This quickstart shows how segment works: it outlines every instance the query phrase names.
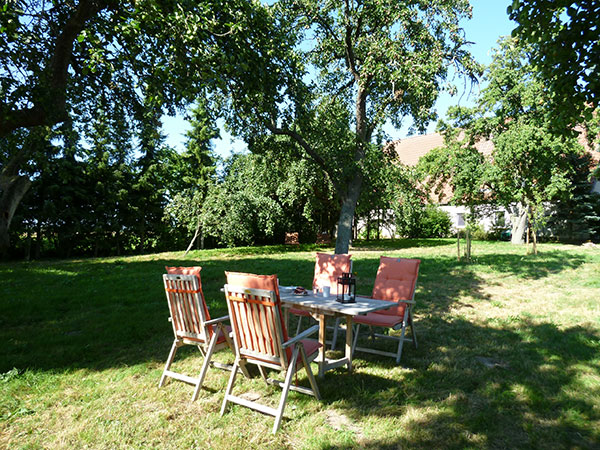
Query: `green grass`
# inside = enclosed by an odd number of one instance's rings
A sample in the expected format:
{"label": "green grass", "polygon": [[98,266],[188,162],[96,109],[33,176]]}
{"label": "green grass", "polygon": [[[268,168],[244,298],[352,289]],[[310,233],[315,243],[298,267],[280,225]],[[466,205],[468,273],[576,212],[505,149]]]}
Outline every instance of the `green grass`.
{"label": "green grass", "polygon": [[[218,415],[229,373],[211,368],[198,402],[190,403],[192,387],[173,380],[160,390],[156,387],[173,338],[161,278],[165,265],[203,265],[202,284],[214,318],[227,312],[221,289],[225,270],[279,274],[281,284],[311,286],[315,246],[250,248],[191,252],[185,259],[182,253],[167,253],[148,256],[0,264],[0,448],[325,448],[600,448],[600,249],[542,243],[539,256],[526,255],[526,249],[505,243],[474,242],[474,263],[457,262],[453,240],[358,242],[352,250],[359,293],[370,294],[380,255],[421,258],[422,262],[417,293],[416,321],[419,348],[406,343],[401,364],[397,367],[391,359],[356,353],[354,374],[338,369],[317,380],[324,400],[291,392],[282,428],[276,436],[269,434],[274,419],[235,405],[223,418]],[[259,394],[262,402],[276,404],[280,390],[257,379],[240,380],[235,391]],[[202,360],[196,348],[181,349],[175,368],[192,374],[199,370]],[[499,362],[492,369],[481,363],[483,357]],[[231,361],[231,353],[218,352],[218,360]],[[308,382],[302,372],[297,381]]]}

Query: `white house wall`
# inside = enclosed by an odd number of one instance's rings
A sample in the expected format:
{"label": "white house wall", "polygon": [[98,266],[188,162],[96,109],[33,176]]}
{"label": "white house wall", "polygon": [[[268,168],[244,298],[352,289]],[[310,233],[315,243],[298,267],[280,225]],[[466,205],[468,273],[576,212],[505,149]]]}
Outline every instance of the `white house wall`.
{"label": "white house wall", "polygon": [[[481,213],[477,220],[479,224],[481,224],[486,232],[491,231],[496,225],[500,214],[504,219],[504,228],[510,228],[511,221],[510,220],[510,215],[506,209],[502,207],[490,207],[488,211]],[[464,206],[442,205],[438,208],[448,213],[452,222],[452,226],[454,230],[465,228],[465,221],[464,219],[468,212],[468,208]]]}

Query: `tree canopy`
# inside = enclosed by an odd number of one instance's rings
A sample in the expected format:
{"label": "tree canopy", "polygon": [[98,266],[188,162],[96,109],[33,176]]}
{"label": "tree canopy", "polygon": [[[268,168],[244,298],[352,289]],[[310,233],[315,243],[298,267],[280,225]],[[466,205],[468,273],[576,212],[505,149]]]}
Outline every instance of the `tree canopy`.
{"label": "tree canopy", "polygon": [[531,46],[531,58],[550,88],[554,114],[553,121],[556,127],[565,131],[589,119],[594,108],[597,108],[600,97],[600,82],[597,71],[600,66],[600,28],[597,21],[600,16],[600,3],[595,0],[514,0],[508,8],[509,17],[519,23],[512,34]]}
{"label": "tree canopy", "polygon": [[241,70],[253,81],[261,78],[247,62],[256,58],[260,50],[248,45],[246,29],[262,36],[272,36],[278,33],[268,9],[257,1],[250,2],[239,0],[218,1],[98,0],[60,0],[49,2],[34,0],[10,0],[1,5],[0,16],[0,135],[5,151],[0,170],[0,255],[6,251],[11,220],[19,203],[31,185],[32,175],[23,170],[28,161],[40,161],[38,147],[29,144],[40,127],[54,128],[68,122],[73,131],[72,138],[89,146],[98,120],[122,136],[129,136],[130,142],[114,141],[111,145],[151,154],[141,160],[140,170],[150,169],[161,115],[166,112],[170,113],[213,91],[227,88],[222,74],[230,70]]}
{"label": "tree canopy", "polygon": [[246,78],[229,77],[234,95],[226,100],[229,124],[251,144],[257,136],[285,136],[297,146],[299,156],[311,158],[327,175],[334,187],[341,209],[337,230],[336,253],[347,252],[356,205],[362,189],[366,170],[364,162],[370,146],[377,146],[376,134],[388,120],[397,127],[409,116],[417,129],[423,129],[428,122],[436,117],[433,106],[451,70],[474,78],[480,70],[465,48],[467,41],[458,21],[470,17],[471,11],[467,1],[458,0],[398,2],[390,0],[360,0],[340,2],[326,2],[310,0],[284,0],[274,5],[280,25],[289,28],[287,43],[267,50],[273,69],[264,71],[266,77],[262,82],[267,86],[280,86],[266,94],[261,85],[256,92]]}
{"label": "tree canopy", "polygon": [[[528,219],[537,230],[542,224],[544,203],[568,195],[569,179],[571,169],[567,156],[582,152],[582,148],[571,134],[566,135],[556,130],[552,121],[551,106],[548,99],[552,94],[551,87],[547,86],[527,57],[527,47],[512,38],[500,39],[492,61],[484,76],[487,85],[482,91],[474,108],[451,108],[449,115],[453,121],[452,127],[442,123],[441,127],[452,139],[455,144],[448,147],[449,153],[456,154],[474,146],[478,140],[487,139],[494,141],[494,151],[487,160],[484,171],[460,171],[473,176],[457,177],[452,183],[474,193],[488,189],[488,200],[493,199],[511,210],[519,209],[513,215],[513,243],[523,243],[524,223]],[[481,172],[481,177],[475,175]]]}

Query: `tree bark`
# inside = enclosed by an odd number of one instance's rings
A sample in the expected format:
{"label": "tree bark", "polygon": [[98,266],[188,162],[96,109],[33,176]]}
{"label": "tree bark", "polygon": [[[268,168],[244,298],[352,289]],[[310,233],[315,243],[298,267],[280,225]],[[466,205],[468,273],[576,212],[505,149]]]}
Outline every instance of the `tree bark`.
{"label": "tree bark", "polygon": [[469,226],[467,226],[465,230],[466,230],[465,236],[466,240],[465,247],[465,258],[467,262],[471,262],[471,235]]}
{"label": "tree bark", "polygon": [[23,197],[31,186],[31,181],[27,176],[19,175],[19,168],[22,162],[26,157],[30,142],[25,142],[23,146],[9,161],[0,173],[0,258],[5,258],[10,247],[9,230],[16,209]]}
{"label": "tree bark", "polygon": [[[352,224],[356,207],[362,189],[363,175],[361,168],[357,167],[354,171],[354,175],[348,181],[345,194],[342,198],[342,206],[338,226],[335,251],[336,254],[348,253],[350,241],[352,234]],[[356,119],[356,147],[354,155],[354,162],[358,164],[365,157],[365,145],[370,141],[370,133],[367,121],[366,105],[368,94],[368,80],[364,83],[360,81],[357,73],[355,72],[355,78],[359,85],[357,94],[355,111]]]}
{"label": "tree bark", "polygon": [[517,206],[518,209],[515,215],[511,213],[512,234],[511,239],[511,243],[514,244],[521,245],[525,243],[524,237],[526,230],[527,226],[528,212],[528,207],[520,203]]}
{"label": "tree bark", "polygon": [[187,255],[191,249],[194,243],[197,239],[200,232],[201,223],[199,219],[196,227],[194,235],[189,244],[184,254],[184,256],[188,256]]}
{"label": "tree bark", "polygon": [[338,223],[335,251],[336,254],[343,254],[348,253],[352,232],[352,225],[356,206],[361,190],[363,178],[361,173],[357,171],[349,184],[347,194],[343,197],[342,206]]}

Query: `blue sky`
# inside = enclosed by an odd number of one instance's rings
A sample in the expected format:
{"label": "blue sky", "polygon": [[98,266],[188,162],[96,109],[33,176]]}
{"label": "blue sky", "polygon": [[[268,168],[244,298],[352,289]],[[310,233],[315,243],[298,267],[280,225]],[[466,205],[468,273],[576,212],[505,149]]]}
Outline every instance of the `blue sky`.
{"label": "blue sky", "polygon": [[[463,25],[468,40],[475,43],[470,46],[470,50],[479,63],[487,64],[491,63],[491,50],[496,44],[500,36],[509,35],[515,24],[509,20],[506,13],[506,8],[513,0],[472,0],[473,12],[473,18],[469,21],[465,21]],[[163,130],[167,137],[166,144],[181,150],[185,139],[184,134],[189,127],[188,123],[181,117],[163,117]],[[466,106],[471,105],[479,88],[475,85],[469,97],[470,83],[467,83],[466,92],[462,92],[462,82],[458,80],[459,92],[454,98],[446,94],[441,95],[436,105],[439,116],[443,118],[449,106],[460,104]],[[235,139],[223,130],[222,122],[218,122],[221,132],[221,139],[212,142],[215,151],[222,156],[228,156],[232,152],[243,151],[246,146],[244,142]],[[385,131],[393,140],[406,137],[408,126],[397,130],[391,127],[386,127]],[[432,132],[436,124],[432,123],[427,131]]]}

